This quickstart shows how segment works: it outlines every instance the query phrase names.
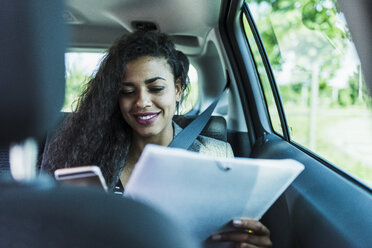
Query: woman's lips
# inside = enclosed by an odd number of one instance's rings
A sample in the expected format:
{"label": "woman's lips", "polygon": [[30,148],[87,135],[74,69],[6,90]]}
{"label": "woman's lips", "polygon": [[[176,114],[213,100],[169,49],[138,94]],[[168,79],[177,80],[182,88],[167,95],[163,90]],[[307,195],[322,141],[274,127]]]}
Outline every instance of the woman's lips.
{"label": "woman's lips", "polygon": [[141,113],[133,114],[134,118],[135,118],[136,122],[142,125],[147,125],[151,124],[156,120],[160,113],[160,112],[156,113]]}

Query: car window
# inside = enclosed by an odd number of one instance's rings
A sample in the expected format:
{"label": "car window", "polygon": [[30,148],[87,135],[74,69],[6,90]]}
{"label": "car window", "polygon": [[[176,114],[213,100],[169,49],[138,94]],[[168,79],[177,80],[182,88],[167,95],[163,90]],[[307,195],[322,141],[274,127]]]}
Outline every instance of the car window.
{"label": "car window", "polygon": [[343,15],[340,11],[335,0],[246,0],[260,33],[275,76],[283,104],[290,134],[291,141],[313,151],[337,166],[372,186],[372,132],[371,128],[372,102],[367,90],[357,54]]}
{"label": "car window", "polygon": [[[77,103],[77,99],[83,90],[86,84],[95,73],[99,66],[101,61],[105,54],[104,52],[68,52],[65,54],[66,78],[66,83],[65,102],[62,111],[65,112],[71,112],[75,108]],[[194,108],[197,102],[198,98],[198,81],[197,72],[195,68],[190,64],[189,75],[190,83],[188,93],[186,99],[183,99],[182,103],[180,107],[179,114],[183,114],[187,113]]]}
{"label": "car window", "polygon": [[245,33],[251,53],[253,57],[256,66],[257,72],[263,93],[264,93],[264,97],[268,111],[271,124],[274,131],[282,136],[283,136],[283,130],[282,125],[280,120],[278,107],[276,103],[272,88],[269,79],[267,69],[264,65],[263,59],[261,55],[256,41],[251,28],[248,22],[247,17],[244,12],[242,18]]}
{"label": "car window", "polygon": [[104,52],[66,52],[65,55],[65,66],[66,70],[65,75],[66,79],[65,100],[62,112],[71,112],[76,106],[76,101],[78,97],[83,90],[85,85],[89,80],[91,76],[95,73],[102,59],[105,54]]}

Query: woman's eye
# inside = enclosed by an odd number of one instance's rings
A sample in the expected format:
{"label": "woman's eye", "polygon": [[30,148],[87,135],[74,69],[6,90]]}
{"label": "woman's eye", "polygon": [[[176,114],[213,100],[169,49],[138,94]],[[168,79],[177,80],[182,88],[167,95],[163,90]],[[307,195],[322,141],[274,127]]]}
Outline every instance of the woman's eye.
{"label": "woman's eye", "polygon": [[157,93],[162,91],[162,89],[163,91],[165,87],[161,86],[157,87],[153,87],[149,88],[150,92],[152,92]]}
{"label": "woman's eye", "polygon": [[135,91],[133,90],[121,90],[120,93],[120,95],[125,96],[129,96],[133,94],[134,94]]}

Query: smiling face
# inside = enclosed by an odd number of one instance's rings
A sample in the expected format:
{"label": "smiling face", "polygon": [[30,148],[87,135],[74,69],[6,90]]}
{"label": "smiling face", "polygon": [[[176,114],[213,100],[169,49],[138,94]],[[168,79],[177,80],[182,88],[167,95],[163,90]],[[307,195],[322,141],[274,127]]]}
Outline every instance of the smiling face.
{"label": "smiling face", "polygon": [[170,66],[164,58],[145,56],[129,62],[126,65],[126,71],[122,83],[122,87],[120,93],[119,103],[122,115],[125,120],[133,130],[134,137],[149,138],[153,138],[159,142],[163,143],[167,143],[171,141],[173,137],[172,119],[175,113],[176,107],[176,102],[180,101],[182,92],[180,83],[175,83],[174,76]]}

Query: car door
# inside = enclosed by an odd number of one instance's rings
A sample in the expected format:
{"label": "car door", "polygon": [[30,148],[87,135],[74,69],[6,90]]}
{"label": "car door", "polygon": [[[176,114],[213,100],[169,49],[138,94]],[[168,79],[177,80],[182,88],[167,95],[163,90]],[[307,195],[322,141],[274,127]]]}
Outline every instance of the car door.
{"label": "car door", "polygon": [[[372,243],[370,232],[372,228],[372,204],[371,189],[367,182],[362,180],[351,172],[337,164],[329,161],[319,154],[325,151],[327,147],[317,146],[316,153],[309,143],[305,144],[297,134],[307,127],[309,134],[312,129],[319,126],[319,120],[311,123],[312,108],[317,105],[319,113],[321,106],[316,102],[311,102],[319,100],[321,86],[319,82],[315,82],[321,73],[327,73],[315,68],[309,82],[316,90],[308,91],[307,103],[310,124],[306,125],[290,116],[286,116],[287,106],[283,103],[291,96],[283,95],[277,84],[278,75],[271,65],[276,65],[275,57],[280,60],[280,56],[268,56],[275,52],[272,45],[265,49],[265,44],[261,38],[260,30],[253,17],[250,8],[255,7],[264,2],[264,8],[269,8],[271,4],[281,6],[284,10],[290,8],[289,1],[247,1],[236,1],[226,2],[224,10],[221,16],[220,29],[221,34],[239,92],[244,112],[244,117],[248,131],[229,130],[229,137],[236,155],[270,159],[292,158],[304,164],[305,170],[291,185],[267,213],[262,220],[270,229],[274,247],[370,247]],[[306,23],[305,14],[312,5],[317,12],[323,11],[332,1],[293,1],[293,9],[302,9],[302,23]],[[309,60],[309,69],[314,64],[324,47],[322,43]],[[356,132],[352,138],[370,135],[368,128],[363,132]],[[337,128],[331,128],[325,133],[316,133],[320,136],[327,139],[327,135]],[[300,111],[300,103],[295,103],[293,109]],[[353,130],[353,126],[348,129],[342,129],[343,134]],[[367,166],[364,174],[370,173],[371,167]],[[342,157],[344,152],[339,152],[334,156]],[[326,75],[329,81],[336,75]],[[332,118],[331,113],[323,118]],[[362,147],[368,150],[369,143]],[[286,21],[281,18],[276,21]],[[266,22],[262,25],[272,25]],[[293,30],[297,26],[290,26]],[[340,134],[335,134],[336,139]],[[329,64],[325,64],[321,70]]]}

